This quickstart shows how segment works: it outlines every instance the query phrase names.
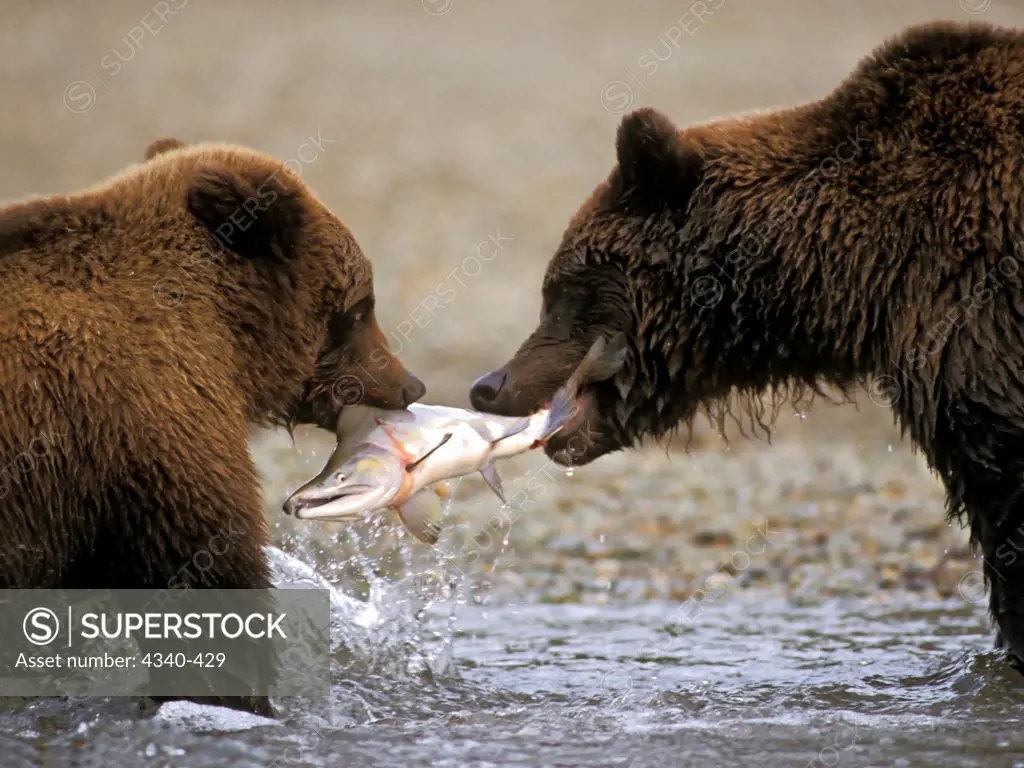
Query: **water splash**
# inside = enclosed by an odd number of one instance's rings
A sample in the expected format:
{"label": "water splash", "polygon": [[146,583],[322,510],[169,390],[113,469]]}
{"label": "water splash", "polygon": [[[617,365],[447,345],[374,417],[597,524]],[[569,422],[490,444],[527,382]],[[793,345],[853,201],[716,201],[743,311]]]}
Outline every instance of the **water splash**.
{"label": "water splash", "polygon": [[[248,730],[259,727],[278,727],[279,723],[275,720],[237,710],[197,703],[186,700],[175,700],[164,703],[155,715],[154,719],[185,730],[196,732],[227,733]],[[157,757],[159,750],[155,744],[150,743],[145,750],[146,757]]]}
{"label": "water splash", "polygon": [[[277,588],[313,588],[329,591],[331,606],[331,651],[334,661],[348,673],[386,676],[390,679],[421,674],[426,666],[426,654],[420,632],[422,620],[421,600],[409,583],[407,574],[395,581],[380,573],[383,558],[366,553],[383,534],[382,526],[375,525],[361,535],[353,526],[338,532],[336,547],[328,547],[326,560],[332,563],[336,552],[352,552],[336,567],[326,568],[336,573],[345,567],[361,581],[365,598],[354,597],[308,564],[318,560],[315,550],[324,548],[315,541],[303,539],[291,542],[290,553],[272,546],[266,548],[272,571],[273,582]],[[409,542],[399,539],[399,550],[409,549]]]}
{"label": "water splash", "polygon": [[[493,529],[494,539],[488,548],[497,550],[493,558],[481,558],[482,579],[473,578],[442,545],[429,549],[416,543],[398,523],[383,512],[369,515],[363,524],[339,526],[331,536],[324,536],[324,529],[305,526],[278,531],[280,547],[267,547],[275,585],[281,587],[326,589],[330,594],[332,610],[331,637],[332,657],[349,674],[385,677],[390,681],[413,678],[432,680],[441,677],[458,677],[454,644],[460,608],[470,603],[486,603],[475,595],[477,583],[486,592],[511,543],[511,521]],[[455,481],[443,511],[443,519],[448,518],[458,495],[461,478]]]}
{"label": "water splash", "polygon": [[329,592],[331,611],[331,650],[333,655],[345,647],[352,649],[366,649],[373,639],[373,630],[382,624],[383,617],[376,600],[366,602],[353,598],[334,586],[304,561],[273,546],[267,546],[265,550],[269,561],[273,585],[279,589],[321,589]]}
{"label": "water splash", "polygon": [[457,610],[459,606],[465,604],[465,600],[462,596],[462,590],[458,588],[461,584],[456,584],[456,599],[452,601],[447,622],[443,633],[434,634],[440,641],[440,647],[431,660],[430,667],[433,675],[449,677],[457,674],[454,653],[454,636],[457,618]]}
{"label": "water splash", "polygon": [[502,541],[501,547],[495,557],[492,567],[492,571],[497,568],[499,560],[505,553],[509,545],[511,534],[512,526],[510,523],[506,528]]}

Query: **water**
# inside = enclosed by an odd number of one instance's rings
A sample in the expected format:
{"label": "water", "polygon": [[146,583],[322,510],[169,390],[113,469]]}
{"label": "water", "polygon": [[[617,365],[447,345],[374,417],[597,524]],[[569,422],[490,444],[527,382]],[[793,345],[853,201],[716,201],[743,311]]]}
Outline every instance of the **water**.
{"label": "water", "polygon": [[[137,718],[129,702],[110,699],[70,704],[48,699],[0,716],[4,765],[191,766],[413,766],[737,765],[786,766],[883,765],[980,766],[1024,764],[1024,736],[1021,732],[1019,677],[992,650],[983,610],[960,601],[891,602],[883,605],[860,599],[826,601],[814,607],[795,607],[784,600],[738,595],[705,605],[690,621],[681,620],[680,604],[651,601],[630,605],[562,605],[436,600],[426,607],[411,582],[396,582],[366,603],[334,590],[332,636],[336,665],[329,702],[278,701],[283,718],[277,723],[191,703],[166,704],[152,720]],[[321,577],[298,560],[275,549],[272,556],[279,586],[325,586]]]}

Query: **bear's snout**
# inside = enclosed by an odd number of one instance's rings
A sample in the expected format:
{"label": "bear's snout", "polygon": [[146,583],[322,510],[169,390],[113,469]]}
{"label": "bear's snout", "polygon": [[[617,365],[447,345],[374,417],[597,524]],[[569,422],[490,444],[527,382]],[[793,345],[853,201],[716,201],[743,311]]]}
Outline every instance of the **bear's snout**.
{"label": "bear's snout", "polygon": [[400,374],[390,381],[374,381],[367,389],[364,397],[360,400],[363,404],[387,410],[406,408],[421,399],[426,394],[426,386],[418,377],[404,369],[400,369]]}
{"label": "bear's snout", "polygon": [[422,380],[411,373],[406,372],[405,382],[402,388],[403,407],[407,407],[421,399],[426,394],[426,387]]}
{"label": "bear's snout", "polygon": [[470,403],[476,410],[497,415],[508,416],[518,415],[513,395],[513,388],[508,381],[509,377],[507,369],[502,367],[480,377],[472,385],[470,391]]}

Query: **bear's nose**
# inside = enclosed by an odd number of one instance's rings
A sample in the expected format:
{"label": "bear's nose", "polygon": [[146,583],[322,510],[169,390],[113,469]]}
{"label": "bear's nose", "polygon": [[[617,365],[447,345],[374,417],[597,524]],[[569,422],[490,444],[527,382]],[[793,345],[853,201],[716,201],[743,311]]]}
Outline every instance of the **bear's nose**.
{"label": "bear's nose", "polygon": [[487,412],[497,413],[503,410],[503,400],[507,400],[505,387],[507,376],[507,372],[501,368],[478,378],[473,384],[470,390],[470,400],[473,407],[477,410]]}
{"label": "bear's nose", "polygon": [[426,386],[419,378],[408,372],[402,390],[403,407],[407,407],[422,398],[426,392]]}

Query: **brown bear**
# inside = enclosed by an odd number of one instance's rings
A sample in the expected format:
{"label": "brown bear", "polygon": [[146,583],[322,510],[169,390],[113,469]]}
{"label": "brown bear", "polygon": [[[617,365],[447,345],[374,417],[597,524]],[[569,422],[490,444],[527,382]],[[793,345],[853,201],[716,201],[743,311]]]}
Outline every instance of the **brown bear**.
{"label": "brown bear", "polygon": [[[596,336],[621,331],[630,339],[630,356],[617,378],[591,386],[579,424],[546,450],[560,462],[580,464],[689,424],[701,410],[718,421],[737,407],[757,426],[770,427],[774,412],[757,397],[769,389],[799,397],[831,384],[847,394],[864,382],[889,396],[895,419],[946,485],[949,516],[969,525],[973,545],[981,549],[999,645],[1024,660],[1024,525],[1024,112],[1024,33],[982,24],[935,23],[910,28],[877,48],[828,96],[802,106],[678,129],[661,113],[646,108],[625,116],[617,133],[617,165],[572,219],[543,279],[541,323],[504,366],[476,380],[469,393],[473,407],[498,414],[521,415],[543,405],[578,363]],[[564,450],[569,438],[590,435],[574,456]]]}
{"label": "brown bear", "polygon": [[[426,387],[391,355],[375,318],[372,268],[350,232],[280,160],[236,145],[193,145],[166,138],[149,145],[145,159],[100,184],[73,195],[42,197],[0,206],[0,274],[7,296],[0,316],[0,588],[267,588],[272,586],[263,547],[268,541],[259,477],[249,452],[247,425],[284,426],[306,423],[333,431],[341,406],[360,400],[385,408],[402,408],[423,396]],[[271,712],[265,696],[205,699],[257,712]]]}

